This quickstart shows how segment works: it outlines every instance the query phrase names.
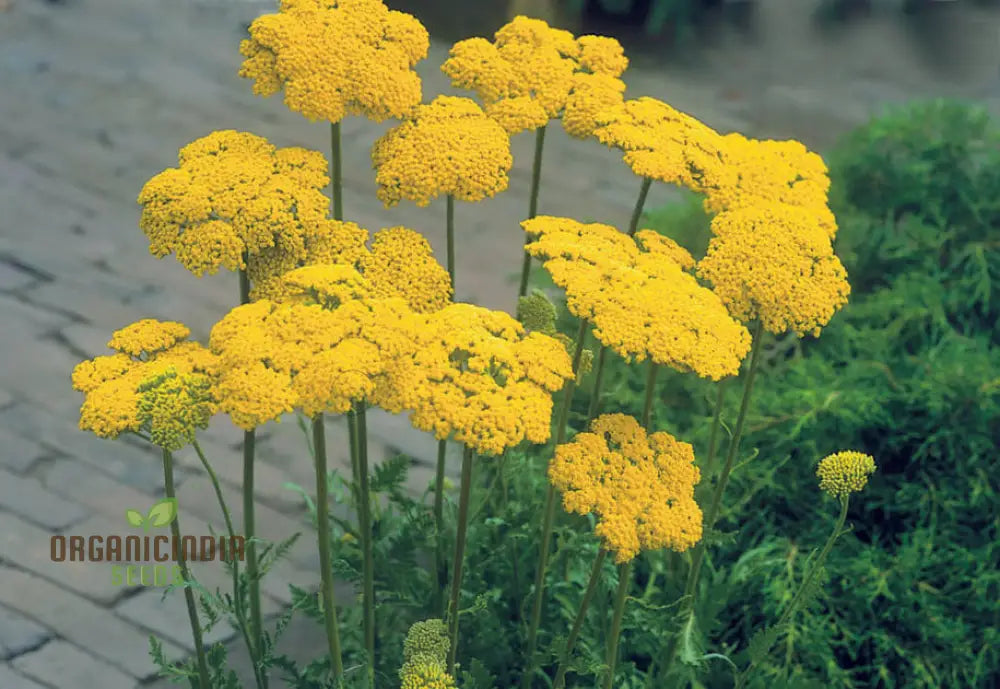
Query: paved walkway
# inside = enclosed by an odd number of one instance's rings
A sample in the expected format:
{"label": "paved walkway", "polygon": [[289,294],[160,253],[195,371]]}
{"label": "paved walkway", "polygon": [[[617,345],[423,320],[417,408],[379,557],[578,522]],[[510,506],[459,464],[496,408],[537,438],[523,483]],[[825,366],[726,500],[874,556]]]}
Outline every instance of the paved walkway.
{"label": "paved walkway", "polygon": [[[106,565],[52,563],[48,543],[52,534],[126,534],[125,509],[146,509],[160,492],[159,458],[138,445],[98,440],[76,429],[80,396],[70,388],[70,371],[79,360],[103,353],[111,331],[142,317],[184,320],[201,339],[234,302],[238,283],[231,273],[195,280],[172,259],[156,261],[137,225],[136,193],[150,176],[176,163],[177,148],[216,129],[236,128],[266,136],[276,144],[326,149],[327,128],[285,111],[279,100],[252,97],[249,82],[237,79],[238,45],[246,23],[269,6],[234,0],[3,0],[0,4],[0,425],[0,686],[4,689],[131,689],[149,682],[153,669],[146,654],[146,637],[151,630],[163,635],[173,656],[190,650],[182,605],[163,606],[158,589],[112,585]],[[952,69],[931,73],[889,20],[870,23],[829,45],[808,37],[795,0],[763,1],[763,44],[705,50],[697,69],[634,69],[628,76],[631,95],[656,95],[720,128],[764,136],[798,137],[821,147],[885,103],[923,95],[962,95],[985,100],[998,112],[996,14],[966,13],[938,28],[961,34],[961,53],[937,62]],[[524,215],[532,143],[530,135],[516,138],[511,191],[491,201],[457,208],[458,298],[511,310],[522,239],[517,223]],[[576,143],[556,130],[547,143],[541,211],[619,224],[627,221],[638,185],[613,154],[594,143]],[[264,431],[258,477],[262,536],[279,538],[305,526],[300,501],[283,483],[312,484],[299,430],[293,421]],[[405,204],[387,212],[375,199],[367,149],[384,127],[355,118],[345,122],[346,215],[371,230],[403,223],[423,232],[443,251],[443,206],[420,210]],[[379,417],[371,421],[376,459],[403,448],[417,459],[412,486],[421,489],[430,481],[434,442],[410,429],[404,419]],[[209,485],[190,456],[183,455],[179,483],[182,527],[203,534],[220,524]],[[299,548],[266,587],[268,612],[288,602],[286,583],[312,584],[317,578],[309,528]],[[241,478],[235,447],[240,434],[222,419],[204,440],[236,508]],[[426,95],[448,90],[437,68],[447,48],[436,44],[423,66]],[[343,427],[331,424],[334,465],[343,468]],[[220,581],[221,572],[210,569],[198,573],[210,585]],[[651,206],[669,199],[669,190],[654,188]],[[304,652],[316,646],[312,629],[301,636]]]}

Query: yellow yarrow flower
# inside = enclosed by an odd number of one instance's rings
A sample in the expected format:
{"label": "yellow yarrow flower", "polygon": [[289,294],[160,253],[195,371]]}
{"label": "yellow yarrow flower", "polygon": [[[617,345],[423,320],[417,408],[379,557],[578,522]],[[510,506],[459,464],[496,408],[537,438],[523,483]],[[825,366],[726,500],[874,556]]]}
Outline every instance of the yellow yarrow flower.
{"label": "yellow yarrow flower", "polygon": [[766,203],[781,203],[798,206],[808,210],[817,216],[817,221],[831,240],[835,237],[837,226],[835,218],[828,205],[829,178],[827,168],[822,158],[797,141],[779,141],[750,139],[734,132],[723,137],[720,151],[722,164],[731,174],[725,182],[703,185],[701,190],[706,194],[705,207],[708,212],[713,213]]}
{"label": "yellow yarrow flower", "polygon": [[808,332],[817,337],[821,329],[847,301],[850,289],[844,267],[833,252],[828,235],[815,214],[808,210],[785,204],[772,203],[720,213],[711,222],[714,237],[710,241],[707,254],[698,264],[697,275],[712,282],[714,292],[720,297],[733,316],[744,323],[759,319],[767,331],[777,334],[792,331],[803,337]]}
{"label": "yellow yarrow flower", "polygon": [[699,470],[694,464],[693,447],[664,432],[648,434],[633,417],[620,414],[605,414],[591,422],[589,432],[578,433],[572,441],[558,446],[548,468],[548,478],[563,494],[563,505],[567,512],[582,514],[593,513],[597,518],[596,534],[608,550],[613,552],[617,563],[630,561],[642,550],[665,548],[683,552],[696,544],[702,537],[702,513],[694,498],[694,487],[700,480]]}
{"label": "yellow yarrow flower", "polygon": [[388,208],[404,198],[424,207],[439,195],[451,195],[459,200],[476,201],[493,196],[507,188],[509,172],[513,163],[508,135],[499,124],[487,117],[475,102],[465,98],[438,96],[430,104],[417,107],[412,117],[388,132],[376,142],[372,150],[373,167],[376,171],[377,195]]}
{"label": "yellow yarrow flower", "polygon": [[[567,110],[580,76],[596,75],[622,83],[618,79],[629,63],[619,42],[611,37],[583,36],[577,39],[569,32],[551,27],[542,20],[518,16],[496,32],[493,43],[480,37],[464,40],[454,44],[441,70],[451,78],[453,86],[474,91],[484,104],[487,114],[502,124],[509,134],[536,129],[559,117]],[[581,104],[577,98],[578,113]]]}
{"label": "yellow yarrow flower", "polygon": [[[77,364],[72,375],[72,386],[86,396],[81,407],[79,427],[103,438],[115,438],[125,432],[138,432],[144,428],[149,429],[151,417],[142,413],[143,383],[171,371],[183,378],[197,375],[198,385],[209,380],[207,376],[215,363],[213,355],[198,343],[184,340],[190,330],[182,324],[145,319],[115,332],[109,346],[120,351],[112,355],[99,356]],[[166,427],[168,412],[160,411],[155,428]],[[157,436],[153,440],[163,440],[166,436]]]}
{"label": "yellow yarrow flower", "polygon": [[162,372],[152,375],[139,385],[138,419],[143,429],[147,429],[154,444],[167,450],[177,451],[193,442],[197,431],[207,428],[210,420],[215,412],[212,379],[203,373],[179,373],[175,367],[170,366]]}
{"label": "yellow yarrow flower", "polygon": [[197,276],[216,273],[221,266],[231,270],[248,268],[243,256],[255,257],[282,242],[281,252],[299,261],[305,254],[305,236],[317,233],[326,220],[329,202],[323,191],[328,182],[326,159],[321,154],[301,149],[277,149],[260,136],[235,131],[217,131],[182,148],[179,153],[179,167],[165,170],[149,180],[137,198],[143,209],[139,226],[150,240],[150,252],[159,259],[173,252],[179,262]]}
{"label": "yellow yarrow flower", "polygon": [[655,362],[715,380],[736,374],[750,347],[750,336],[746,328],[732,319],[719,296],[698,284],[694,276],[684,270],[694,260],[677,245],[647,232],[640,233],[638,242],[608,225],[585,224],[566,218],[539,216],[521,223],[522,227],[537,239],[526,246],[528,253],[541,260],[555,283],[566,290],[567,307],[572,314],[593,323],[595,337],[628,361],[650,358]]}
{"label": "yellow yarrow flower", "polygon": [[450,646],[447,629],[442,620],[432,619],[415,623],[409,630],[405,639],[403,648],[404,664],[400,671],[401,689],[455,689],[455,680],[445,672],[448,651]]}
{"label": "yellow yarrow flower", "polygon": [[623,160],[637,175],[670,184],[682,185],[700,192],[707,186],[724,187],[735,176],[735,172],[724,165],[721,158],[722,137],[711,128],[694,118],[654,98],[644,97],[626,101],[621,106],[605,110],[595,117],[598,125],[594,133],[600,142],[624,151]]}
{"label": "yellow yarrow flower", "polygon": [[873,456],[854,451],[842,451],[828,456],[821,460],[817,468],[816,474],[820,481],[820,489],[834,497],[845,497],[849,494],[863,490],[867,483],[869,476],[877,469]]}
{"label": "yellow yarrow flower", "polygon": [[497,455],[525,440],[535,443],[545,442],[549,438],[552,407],[551,393],[559,390],[572,375],[571,361],[564,347],[554,338],[538,333],[525,333],[523,327],[508,314],[468,304],[451,304],[441,310],[423,315],[419,323],[409,329],[411,344],[410,350],[389,364],[388,384],[382,391],[377,404],[392,412],[409,411],[412,424],[419,429],[433,433],[439,440],[451,437],[483,455]]}
{"label": "yellow yarrow flower", "polygon": [[429,243],[419,232],[400,226],[380,230],[374,235],[370,251],[361,255],[357,263],[362,273],[371,286],[374,296],[384,298],[402,298],[414,312],[422,313],[439,310],[451,302],[452,288],[447,270],[435,260]]}
{"label": "yellow yarrow flower", "polygon": [[594,135],[605,112],[614,110],[623,106],[626,84],[621,79],[605,74],[577,73],[562,116],[563,129],[571,136],[578,139],[585,139]]}
{"label": "yellow yarrow flower", "polygon": [[366,116],[377,122],[393,117],[403,119],[421,100],[421,80],[412,67],[427,56],[430,41],[426,30],[413,16],[389,9],[379,0],[282,0],[279,13],[260,16],[249,27],[250,38],[241,42],[240,51],[246,58],[239,71],[241,77],[254,79],[254,94],[269,96],[283,89],[286,106],[311,120],[325,120],[336,124],[349,114]]}

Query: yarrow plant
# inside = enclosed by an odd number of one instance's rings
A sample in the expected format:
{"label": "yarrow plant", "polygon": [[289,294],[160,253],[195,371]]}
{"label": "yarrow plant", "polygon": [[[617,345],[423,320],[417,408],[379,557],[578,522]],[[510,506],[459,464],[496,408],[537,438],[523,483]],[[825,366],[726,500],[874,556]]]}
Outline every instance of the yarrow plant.
{"label": "yarrow plant", "polygon": [[[196,584],[179,554],[196,658],[190,663],[170,663],[154,641],[154,657],[167,675],[187,677],[197,689],[238,687],[219,647],[207,648],[202,633],[224,612],[248,649],[256,689],[267,689],[277,668],[301,687],[389,687],[385,678],[397,673],[402,689],[490,689],[494,684],[562,687],[596,673],[600,686],[664,686],[695,619],[699,578],[736,462],[765,333],[818,336],[847,300],[851,287],[831,244],[838,228],[826,200],[829,183],[823,161],[800,144],[724,135],[655,98],[624,99],[627,58],[616,39],[572,34],[527,17],[516,17],[493,36],[457,42],[441,68],[454,85],[477,96],[424,98],[414,67],[428,52],[428,34],[416,19],[373,0],[283,0],[278,10],[251,23],[239,72],[262,97],[282,92],[288,109],[332,126],[331,159],[302,148],[278,149],[258,134],[216,131],[181,148],[176,165],[149,179],[140,194],[141,226],[157,259],[171,254],[195,276],[231,269],[240,275],[239,301],[199,345],[182,323],[144,320],[113,333],[109,354],[79,364],[71,382],[84,395],[79,427],[108,439],[131,433],[161,449],[167,498],[176,499],[171,453],[192,446],[212,483],[230,536],[236,531],[215,472],[197,439],[215,415],[243,430],[243,527],[248,545],[246,571],[229,562],[233,591],[212,595]],[[274,649],[288,616],[268,633],[262,615],[254,514],[255,432],[291,414],[300,414],[315,472],[315,491],[307,495],[317,529],[319,595],[293,588],[294,605],[322,623],[326,654],[304,670]],[[455,300],[454,200],[476,202],[506,191],[513,162],[510,135],[537,132],[517,316]],[[614,146],[640,181],[639,199],[624,228],[537,213],[544,132],[556,118],[573,138]],[[377,196],[387,207],[446,198],[447,256],[443,267],[420,232],[402,223],[373,233],[344,217],[339,125],[349,115],[398,120],[371,148]],[[788,620],[817,589],[823,560],[843,531],[849,495],[861,490],[875,469],[874,458],[851,450],[829,456],[818,465],[819,487],[842,505],[836,528],[786,610],[752,642],[737,687],[763,662]],[[367,412],[373,408],[405,418],[439,443],[430,505],[401,491],[409,459],[369,466]],[[658,406],[657,374],[663,368],[717,383],[720,391],[707,454],[669,432]],[[703,196],[712,234],[706,255],[697,258],[671,237],[639,226],[652,181],[686,187]],[[626,615],[650,609],[654,577],[636,597],[637,576],[667,557],[678,597],[663,601],[677,616],[661,615],[645,632],[666,644],[644,669],[622,662],[633,679],[620,679],[619,642],[636,631]],[[604,370],[613,356],[626,366],[646,364],[643,413],[633,417],[602,389]],[[723,383],[745,369],[742,401],[721,472],[715,472]],[[479,629],[487,608],[500,644],[514,637],[518,660],[499,662],[470,655],[484,644],[460,633],[460,620]],[[348,430],[349,480],[328,468],[327,417],[341,417]],[[541,292],[527,293],[531,260],[536,259],[564,297],[565,311]],[[449,442],[462,449],[457,501],[446,477]],[[498,529],[511,530],[501,550],[464,567]],[[509,555],[511,574],[480,591],[481,575]],[[359,585],[360,605],[334,599],[336,578]],[[594,612],[608,582],[613,588],[610,623]],[[586,415],[575,413],[575,392],[586,383],[592,391]],[[355,510],[356,520],[331,511],[331,490]],[[575,612],[556,620],[551,599],[575,602]],[[587,551],[596,552],[589,578],[576,576]],[[284,550],[265,546],[268,565]],[[574,330],[562,333],[556,324],[568,318]]]}

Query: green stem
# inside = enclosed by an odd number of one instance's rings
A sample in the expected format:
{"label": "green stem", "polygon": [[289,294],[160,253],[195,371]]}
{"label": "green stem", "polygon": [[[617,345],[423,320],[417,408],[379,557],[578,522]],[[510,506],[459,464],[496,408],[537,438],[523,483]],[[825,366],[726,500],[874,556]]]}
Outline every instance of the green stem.
{"label": "green stem", "polygon": [[[249,626],[244,607],[244,601],[240,590],[239,567],[239,559],[231,555],[230,562],[232,575],[233,601],[236,622],[252,662],[255,681],[258,689],[263,689],[263,683],[261,658],[255,653],[254,645],[250,635]],[[197,440],[193,440],[192,445],[213,486],[214,491],[223,514],[231,550],[236,542],[236,536],[230,511],[221,490],[221,486],[216,474],[207,459]]]}
{"label": "green stem", "polygon": [[[779,629],[790,620],[791,616],[795,613],[802,600],[805,593],[818,573],[835,542],[841,534],[847,515],[849,501],[848,496],[840,496],[840,512],[834,530],[828,538],[822,550],[810,569],[792,600],[786,608],[772,629]],[[752,660],[743,672],[736,678],[735,689],[739,689],[744,685],[756,663]]]}
{"label": "green stem", "polygon": [[615,597],[612,624],[607,651],[606,664],[608,668],[603,685],[604,689],[611,689],[616,667],[622,622],[627,595],[631,581],[632,560],[619,566],[619,582]]}
{"label": "green stem", "polygon": [[652,179],[648,177],[644,177],[641,185],[640,192],[631,217],[628,232],[629,236],[634,236],[638,228],[638,224],[640,220],[645,202],[651,185]]}
{"label": "green stem", "polygon": [[318,542],[321,576],[321,596],[323,604],[323,614],[329,654],[332,663],[335,686],[343,686],[344,671],[341,651],[333,582],[328,486],[326,440],[323,414],[317,414],[312,421],[313,442],[315,453],[316,505],[317,516]]}
{"label": "green stem", "polygon": [[654,361],[650,358],[647,376],[644,406],[641,421],[641,425],[648,431],[650,430],[651,416],[653,401],[655,397],[656,379],[659,368]]}
{"label": "green stem", "polygon": [[439,440],[438,447],[436,473],[435,481],[434,514],[436,528],[435,569],[437,580],[437,586],[435,592],[435,602],[433,608],[441,611],[442,617],[444,614],[444,590],[447,584],[447,568],[445,563],[443,534],[444,528],[443,512],[444,494],[444,485],[446,462],[447,440]]}
{"label": "green stem", "polygon": [[456,273],[456,266],[454,236],[454,197],[449,193],[446,200],[446,230],[447,252],[447,269],[449,274],[452,290],[452,298],[455,299]]}
{"label": "green stem", "polygon": [[[254,485],[255,441],[255,430],[244,432],[243,453],[243,515],[246,552],[246,566],[247,570],[251,633],[254,640],[254,649],[258,658],[262,658],[264,654],[263,629],[261,606],[260,581],[256,546]],[[265,689],[269,683],[266,673],[262,677]]]}
{"label": "green stem", "polygon": [[341,133],[340,122],[331,123],[331,186],[333,206],[333,218],[339,221],[343,220],[342,154],[341,147]]}
{"label": "green stem", "polygon": [[[176,561],[185,582],[184,594],[196,655],[200,689],[211,689],[210,679],[202,636],[202,632],[191,585],[192,579],[188,567],[179,525],[179,520],[176,516],[171,523],[172,536],[176,545],[175,550]],[[166,498],[176,500],[176,494],[174,482],[173,459],[171,452],[164,448],[162,453],[165,493]]]}
{"label": "green stem", "polygon": [[369,689],[374,689],[375,675],[375,661],[374,572],[373,539],[369,481],[366,415],[366,404],[362,402],[357,405],[356,417],[358,444],[358,470],[360,482],[359,523],[363,553],[363,595],[365,645],[368,657],[368,681]]}
{"label": "green stem", "polygon": [[[760,347],[763,336],[762,323],[758,320],[754,328],[749,368],[744,384],[744,390],[735,430],[718,483],[715,488],[711,505],[705,517],[703,530],[706,535],[714,526],[719,515],[723,495],[737,455],[750,401],[759,360]],[[688,574],[684,591],[683,613],[690,614],[694,606],[694,597],[706,551],[704,538],[695,548],[691,567]],[[664,677],[669,672],[679,646],[679,634],[674,634],[667,649],[662,667]]]}
{"label": "green stem", "polygon": [[553,689],[563,689],[565,685],[565,677],[567,670],[567,665],[582,627],[587,610],[597,587],[604,562],[606,558],[608,551],[602,547],[598,551],[586,589],[571,630],[564,647],[553,686]]}
{"label": "green stem", "polygon": [[591,396],[588,412],[588,420],[592,421],[597,415],[600,403],[600,396],[602,391],[604,370],[607,356],[608,348],[602,345],[599,352],[596,365],[594,385]]}
{"label": "green stem", "polygon": [[[537,568],[534,589],[535,594],[529,626],[527,649],[527,668],[522,677],[522,687],[526,689],[530,686],[532,676],[536,667],[535,651],[537,647],[537,633],[541,618],[543,603],[545,575],[548,562],[556,502],[555,488],[549,481],[543,517],[538,569]],[[559,417],[556,426],[555,446],[562,444],[565,440],[569,414],[575,389],[576,378],[583,352],[588,325],[588,321],[584,318],[580,323],[575,345],[571,379],[566,383]]]}
{"label": "green stem", "polygon": [[449,607],[448,618],[450,644],[447,661],[448,673],[453,675],[457,654],[459,623],[459,603],[466,541],[472,474],[473,453],[471,448],[465,447],[463,451],[462,472],[455,548],[453,562],[453,569]]}
{"label": "green stem", "polygon": [[725,386],[728,379],[723,379],[717,383],[717,393],[714,413],[710,436],[708,454],[705,466],[705,473],[706,477],[710,477],[714,471],[714,465],[717,451],[719,431],[721,426],[721,414],[724,402],[724,396]]}
{"label": "green stem", "polygon": [[[536,130],[536,134],[529,205],[529,212],[528,219],[536,218],[540,184],[542,157],[546,129],[544,125]],[[519,291],[519,298],[526,295],[530,276],[531,262],[532,258],[529,252],[525,248]],[[525,244],[531,243],[527,238]]]}

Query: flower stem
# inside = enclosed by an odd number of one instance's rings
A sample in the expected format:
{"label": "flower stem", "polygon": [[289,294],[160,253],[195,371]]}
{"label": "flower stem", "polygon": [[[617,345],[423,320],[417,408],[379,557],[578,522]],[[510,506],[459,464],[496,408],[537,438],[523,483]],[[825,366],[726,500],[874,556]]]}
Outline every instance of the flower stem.
{"label": "flower stem", "polygon": [[319,553],[321,576],[321,596],[323,604],[323,616],[328,645],[328,652],[332,663],[335,686],[342,687],[344,670],[341,651],[333,584],[327,465],[326,440],[323,414],[317,414],[312,421],[313,443],[315,454],[316,502]]}
{"label": "flower stem", "polygon": [[725,386],[728,379],[723,379],[717,383],[717,394],[713,419],[710,435],[708,454],[705,467],[705,475],[710,478],[714,470],[714,465],[717,451],[719,430],[721,425],[721,414],[724,402],[724,396]]}
{"label": "flower stem", "polygon": [[619,581],[614,601],[612,625],[608,641],[606,664],[608,668],[603,685],[603,689],[611,689],[613,682],[617,660],[621,628],[627,594],[631,580],[632,559],[619,566]]}
{"label": "flower stem", "polygon": [[341,141],[341,133],[340,122],[331,123],[331,186],[333,206],[333,218],[339,221],[343,220],[342,160]]}
{"label": "flower stem", "polygon": [[[536,574],[534,590],[535,594],[528,634],[527,653],[527,667],[522,677],[522,688],[527,689],[530,685],[532,676],[536,666],[535,651],[537,647],[537,633],[541,618],[543,603],[545,577],[549,554],[556,502],[555,487],[549,481],[544,510],[538,568]],[[565,441],[569,414],[575,389],[576,378],[583,352],[588,325],[588,321],[584,318],[580,323],[572,365],[572,377],[565,385],[564,396],[556,426],[555,446],[561,445]]]}
{"label": "flower stem", "polygon": [[471,448],[465,447],[463,451],[462,472],[455,549],[452,570],[453,568],[448,616],[449,633],[450,643],[447,661],[449,675],[454,673],[454,668],[457,655],[459,605],[468,520],[472,473],[473,452]]}
{"label": "flower stem", "polygon": [[651,416],[653,401],[655,397],[656,379],[659,368],[654,361],[650,358],[646,382],[645,398],[641,421],[641,425],[647,432],[650,430]]}
{"label": "flower stem", "polygon": [[[258,689],[263,689],[263,682],[261,658],[256,654],[254,644],[251,638],[243,598],[240,591],[239,566],[239,560],[230,554],[230,562],[233,584],[233,603],[237,625],[248,651],[253,667],[255,682]],[[216,474],[211,466],[198,442],[194,440],[192,444],[198,457],[207,473],[211,482],[222,512],[230,541],[231,554],[237,540],[230,511],[221,490],[221,486]]]}
{"label": "flower stem", "polygon": [[[188,567],[179,525],[179,520],[176,516],[171,523],[172,538],[177,545],[175,552],[176,561],[185,582],[184,593],[196,656],[200,689],[207,689],[211,687],[201,628],[191,584],[192,580]],[[171,452],[164,448],[162,454],[165,494],[166,498],[176,500],[176,493],[174,484],[173,459]]]}
{"label": "flower stem", "polygon": [[582,627],[588,607],[596,590],[604,562],[606,558],[608,551],[602,547],[599,551],[594,563],[588,584],[563,651],[552,689],[563,689],[565,685],[565,677],[567,670],[567,665]]}
{"label": "flower stem", "polygon": [[631,217],[628,232],[629,236],[634,236],[638,228],[638,224],[640,220],[647,196],[651,185],[652,179],[648,177],[644,177],[641,186],[639,195]]}
{"label": "flower stem", "polygon": [[[542,159],[546,129],[545,124],[536,130],[536,134],[531,186],[529,201],[529,210],[528,219],[536,218],[540,183]],[[519,291],[519,298],[526,295],[530,276],[531,262],[531,254],[525,249]],[[526,240],[526,244],[531,241]]]}
{"label": "flower stem", "polygon": [[[254,486],[255,438],[255,430],[244,432],[243,453],[243,509],[244,531],[246,542],[246,560],[250,614],[250,625],[257,657],[262,658],[264,653],[263,642],[263,629],[261,608],[260,585],[256,547]],[[269,682],[265,673],[262,678],[265,689]]]}
{"label": "flower stem", "polygon": [[[840,512],[834,530],[828,538],[822,550],[807,573],[793,599],[786,608],[772,629],[778,629],[788,622],[791,617],[796,611],[808,589],[818,573],[835,542],[841,534],[847,515],[849,500],[847,496],[840,496]],[[745,683],[756,664],[752,659],[745,670],[737,676],[734,689],[741,689]]]}
{"label": "flower stem", "polygon": [[[744,384],[744,391],[733,437],[729,446],[724,466],[713,495],[712,501],[704,522],[704,534],[710,532],[719,516],[722,498],[737,455],[750,401],[758,364],[763,331],[761,322],[758,320],[754,328],[749,368]],[[684,589],[682,614],[690,614],[694,606],[694,597],[706,551],[705,543],[703,539],[695,548],[693,558]],[[665,654],[662,670],[664,678],[669,671],[679,647],[679,634],[674,634]]]}
{"label": "flower stem", "polygon": [[364,629],[365,643],[368,659],[368,689],[374,689],[375,675],[375,651],[374,578],[373,538],[370,497],[367,444],[366,404],[362,402],[357,405],[356,419],[358,444],[359,504],[359,524],[363,553],[363,587]]}
{"label": "flower stem", "polygon": [[454,294],[456,282],[455,252],[454,235],[454,197],[449,193],[446,200],[446,230],[447,252],[447,268],[450,279],[452,291],[452,299],[454,300]]}
{"label": "flower stem", "polygon": [[600,396],[602,391],[604,370],[608,350],[607,346],[602,345],[599,352],[595,373],[595,379],[588,410],[588,420],[593,420],[597,415],[600,403]]}
{"label": "flower stem", "polygon": [[444,555],[443,532],[444,527],[443,516],[445,464],[447,449],[447,440],[439,440],[438,447],[436,473],[435,481],[434,514],[437,535],[435,549],[435,569],[437,580],[437,586],[435,590],[435,600],[433,608],[441,611],[442,617],[445,613],[444,607],[444,590],[447,584],[447,569]]}

